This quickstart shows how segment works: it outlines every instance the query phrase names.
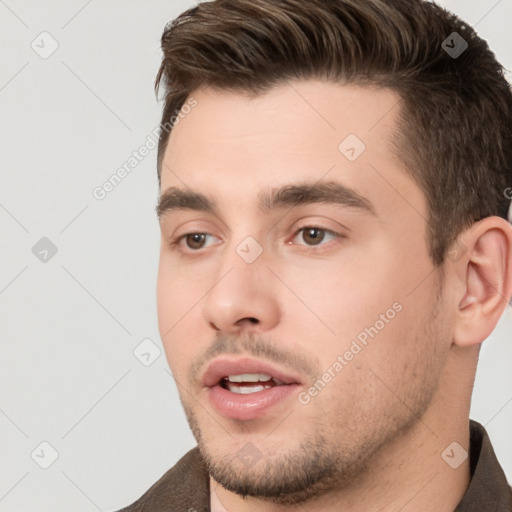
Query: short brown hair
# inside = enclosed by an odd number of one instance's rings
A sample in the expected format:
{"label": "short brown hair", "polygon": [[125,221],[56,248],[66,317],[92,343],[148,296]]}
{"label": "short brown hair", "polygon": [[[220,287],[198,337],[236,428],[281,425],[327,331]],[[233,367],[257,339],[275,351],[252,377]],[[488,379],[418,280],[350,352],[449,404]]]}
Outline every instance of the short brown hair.
{"label": "short brown hair", "polygon": [[[474,29],[448,11],[430,2],[415,0],[217,0],[202,3],[186,11],[166,26],[161,39],[163,59],[155,81],[156,94],[162,78],[165,86],[165,101],[162,118],[162,125],[178,113],[188,96],[200,86],[259,95],[288,80],[316,78],[335,82],[388,87],[400,96],[399,129],[393,140],[394,151],[425,194],[428,208],[428,244],[430,256],[436,267],[443,263],[448,250],[460,232],[482,218],[495,215],[506,218],[509,201],[504,190],[512,184],[512,93],[501,66],[485,41],[478,37]],[[442,45],[455,32],[469,44],[460,56],[450,55]],[[162,162],[170,131],[161,129],[158,148],[158,178],[160,186]]]}

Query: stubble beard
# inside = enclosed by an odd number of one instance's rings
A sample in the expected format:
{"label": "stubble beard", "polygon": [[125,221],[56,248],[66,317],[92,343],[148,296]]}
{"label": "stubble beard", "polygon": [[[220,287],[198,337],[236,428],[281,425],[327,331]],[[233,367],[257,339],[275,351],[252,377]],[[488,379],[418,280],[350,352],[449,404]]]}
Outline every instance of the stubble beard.
{"label": "stubble beard", "polygon": [[[408,373],[409,379],[402,388],[402,399],[391,400],[388,407],[380,417],[366,418],[360,415],[355,423],[360,429],[354,428],[354,420],[349,420],[348,428],[343,428],[343,420],[348,413],[340,409],[334,411],[330,418],[326,418],[326,412],[319,410],[323,417],[315,422],[318,427],[309,432],[303,432],[302,439],[297,440],[284,454],[282,449],[276,454],[263,453],[261,458],[253,467],[245,467],[237,457],[238,448],[232,447],[219,454],[219,446],[214,433],[208,440],[203,433],[192,401],[186,401],[180,396],[186,416],[204,462],[211,477],[224,488],[243,497],[251,497],[282,505],[298,505],[330,493],[339,493],[363,479],[381,449],[391,443],[417,425],[428,408],[437,388],[442,363],[436,351],[439,341],[436,325],[440,310],[439,302],[435,302],[431,311],[422,327],[417,330],[415,342],[421,345],[422,354],[411,362]],[[351,433],[352,439],[348,435],[344,440],[342,432]],[[357,411],[349,412],[357,417]]]}

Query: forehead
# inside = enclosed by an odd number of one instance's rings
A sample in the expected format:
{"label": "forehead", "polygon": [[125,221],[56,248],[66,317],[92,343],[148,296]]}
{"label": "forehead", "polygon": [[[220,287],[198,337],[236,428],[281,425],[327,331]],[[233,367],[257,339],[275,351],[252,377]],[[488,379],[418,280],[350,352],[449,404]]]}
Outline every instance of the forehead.
{"label": "forehead", "polygon": [[396,118],[400,107],[398,95],[391,89],[341,84],[317,80],[299,81],[289,81],[272,88],[263,94],[255,96],[245,92],[234,92],[203,87],[192,92],[189,97],[195,99],[197,106],[183,114],[170,134],[168,152],[179,156],[177,145],[209,142],[212,137],[217,140],[235,137],[240,140],[251,136],[256,143],[258,136],[262,139],[271,134],[280,134],[280,139],[275,139],[276,145],[281,145],[285,137],[300,139],[305,150],[311,146],[337,150],[338,143],[348,134],[354,134],[376,149],[389,139],[396,127]]}
{"label": "forehead", "polygon": [[234,202],[241,207],[249,201],[256,202],[262,190],[306,181],[334,180],[357,191],[363,196],[374,197],[377,208],[399,209],[404,206],[404,196],[416,202],[419,209],[423,208],[422,193],[406,173],[399,159],[392,150],[391,137],[395,134],[400,106],[399,97],[391,90],[330,83],[316,80],[286,82],[259,96],[207,88],[198,89],[190,95],[197,105],[182,117],[171,133],[163,160],[162,171],[162,192],[173,185],[215,195],[222,201]]}

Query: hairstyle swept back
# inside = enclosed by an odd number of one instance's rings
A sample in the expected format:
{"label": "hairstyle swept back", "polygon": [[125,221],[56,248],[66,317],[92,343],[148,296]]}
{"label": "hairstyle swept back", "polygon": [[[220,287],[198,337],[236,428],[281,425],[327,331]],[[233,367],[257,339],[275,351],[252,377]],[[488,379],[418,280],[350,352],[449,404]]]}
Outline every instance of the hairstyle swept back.
{"label": "hairstyle swept back", "polygon": [[[512,93],[501,66],[485,41],[478,37],[474,29],[453,14],[433,3],[420,0],[218,0],[201,3],[186,11],[165,27],[161,40],[163,59],[155,81],[156,94],[163,81],[165,96],[161,127],[177,114],[193,90],[203,86],[223,90],[258,95],[289,80],[312,79],[392,89],[399,97],[399,127],[391,142],[393,151],[425,194],[428,211],[427,241],[431,259],[437,267],[444,262],[447,252],[461,231],[480,219],[494,215],[505,218],[510,200],[505,192],[512,184]],[[452,58],[441,45],[454,31],[469,44],[458,58]],[[161,185],[162,160],[171,130],[161,128],[158,149],[158,180]]]}

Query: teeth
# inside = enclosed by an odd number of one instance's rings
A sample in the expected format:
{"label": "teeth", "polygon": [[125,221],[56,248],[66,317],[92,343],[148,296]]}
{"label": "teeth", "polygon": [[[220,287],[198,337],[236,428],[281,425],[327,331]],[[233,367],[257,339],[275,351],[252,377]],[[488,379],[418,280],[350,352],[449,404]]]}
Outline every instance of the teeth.
{"label": "teeth", "polygon": [[272,379],[272,377],[266,374],[240,374],[238,375],[230,375],[227,379],[231,382],[257,382],[261,381],[264,382],[268,381]]}
{"label": "teeth", "polygon": [[229,381],[227,385],[229,390],[230,391],[239,394],[249,394],[261,391],[268,388],[273,387],[269,385],[240,386],[236,384],[233,384]]}

